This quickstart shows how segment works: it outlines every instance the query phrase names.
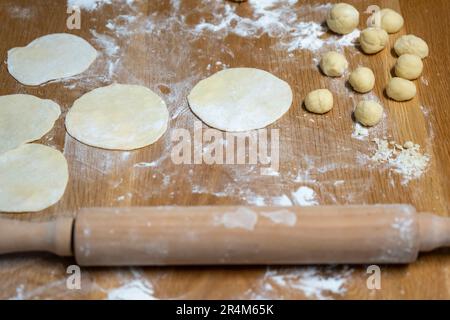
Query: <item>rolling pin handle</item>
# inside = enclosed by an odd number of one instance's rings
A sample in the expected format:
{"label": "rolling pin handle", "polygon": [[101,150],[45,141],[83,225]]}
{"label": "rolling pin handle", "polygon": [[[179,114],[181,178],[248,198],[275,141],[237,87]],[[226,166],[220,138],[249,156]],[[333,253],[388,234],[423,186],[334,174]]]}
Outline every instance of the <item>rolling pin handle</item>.
{"label": "rolling pin handle", "polygon": [[59,218],[54,220],[46,222],[33,222],[9,219],[0,219],[0,254],[5,254],[21,252],[50,252],[60,256],[72,256],[72,237],[74,218]]}
{"label": "rolling pin handle", "polygon": [[420,245],[420,252],[426,252],[431,251],[438,248],[445,247],[450,247],[450,219],[448,218],[435,215],[428,213],[420,213],[419,216],[419,223]]}

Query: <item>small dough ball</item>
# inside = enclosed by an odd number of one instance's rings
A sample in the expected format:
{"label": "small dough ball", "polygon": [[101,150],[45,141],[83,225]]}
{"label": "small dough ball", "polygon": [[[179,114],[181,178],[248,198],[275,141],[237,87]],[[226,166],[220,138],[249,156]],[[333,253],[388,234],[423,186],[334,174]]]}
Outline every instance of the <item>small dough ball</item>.
{"label": "small dough ball", "polygon": [[399,77],[409,80],[414,80],[420,77],[422,73],[423,69],[423,64],[422,60],[418,56],[410,54],[405,54],[400,56],[396,63],[395,68],[395,74]]}
{"label": "small dough ball", "polygon": [[330,29],[334,32],[340,34],[346,34],[350,33],[358,26],[359,22],[359,12],[352,6],[348,4],[344,3],[338,3],[333,6],[328,13],[327,18],[327,24]]}
{"label": "small dough ball", "polygon": [[354,90],[360,93],[366,93],[370,91],[374,88],[375,82],[375,78],[374,74],[371,69],[370,69],[366,67],[359,67],[350,74],[349,81],[350,85],[352,86]]}
{"label": "small dough ball", "polygon": [[429,55],[429,48],[426,42],[422,39],[416,36],[412,35],[404,35],[397,40],[394,45],[394,49],[398,56],[405,54],[412,54],[418,56],[423,59]]}
{"label": "small dough ball", "polygon": [[360,44],[363,51],[367,54],[374,54],[379,52],[385,48],[389,40],[388,33],[384,30],[380,28],[367,28],[361,32],[360,39]]}
{"label": "small dough ball", "polygon": [[407,149],[411,149],[414,148],[415,144],[411,141],[406,141],[403,146],[403,148]]}
{"label": "small dough ball", "polygon": [[383,114],[383,107],[375,101],[361,101],[357,106],[354,112],[355,119],[360,123],[365,126],[369,127],[374,126],[380,122],[382,118]]}
{"label": "small dough ball", "polygon": [[309,93],[306,97],[305,102],[305,106],[308,111],[319,114],[323,114],[329,112],[333,107],[333,95],[329,90],[325,89],[319,89]]}
{"label": "small dough ball", "polygon": [[410,100],[415,97],[417,89],[414,83],[408,80],[396,77],[393,77],[389,82],[387,86],[386,92],[388,96],[394,100],[399,101],[406,101]]}
{"label": "small dough ball", "polygon": [[333,77],[338,77],[342,76],[348,67],[348,63],[344,55],[337,52],[332,51],[323,55],[322,59],[320,63],[321,70],[328,76]]}
{"label": "small dough ball", "polygon": [[404,24],[404,20],[402,16],[398,13],[391,9],[387,8],[381,10],[380,13],[381,28],[391,34],[396,33],[400,31]]}

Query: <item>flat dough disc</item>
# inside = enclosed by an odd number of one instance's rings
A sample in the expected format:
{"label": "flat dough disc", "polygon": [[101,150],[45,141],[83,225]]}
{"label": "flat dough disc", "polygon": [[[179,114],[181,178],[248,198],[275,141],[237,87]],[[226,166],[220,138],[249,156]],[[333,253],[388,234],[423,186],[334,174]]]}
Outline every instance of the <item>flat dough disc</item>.
{"label": "flat dough disc", "polygon": [[86,94],[77,100],[66,116],[66,127],[69,134],[78,140],[89,145],[106,149],[121,150],[132,150],[153,144],[164,134],[167,129],[169,115],[165,102],[156,94],[145,86],[113,84],[109,86],[96,89]]}
{"label": "flat dough disc", "polygon": [[67,162],[62,153],[52,148],[38,144],[25,144],[16,149],[8,151],[0,155],[0,211],[5,212],[33,212],[43,210],[58,202],[63,196],[68,180],[68,167]]}
{"label": "flat dough disc", "polygon": [[31,95],[18,94],[16,95],[0,96],[0,153],[16,148],[22,144],[40,139],[53,128],[55,122],[61,114],[60,106],[51,100],[44,100]]}
{"label": "flat dough disc", "polygon": [[7,61],[9,73],[18,81],[23,84],[32,86],[42,84],[52,80],[74,76],[86,71],[97,57],[97,51],[85,40],[77,36],[64,33],[47,35],[34,40],[25,47],[14,48],[8,51],[8,57]]}
{"label": "flat dough disc", "polygon": [[199,82],[193,89],[188,98],[191,109],[200,119],[210,126],[222,130],[235,132],[246,131],[263,128],[273,123],[283,116],[289,109],[292,103],[292,91],[288,83],[263,70],[248,68],[235,68],[221,71],[206,79]]}

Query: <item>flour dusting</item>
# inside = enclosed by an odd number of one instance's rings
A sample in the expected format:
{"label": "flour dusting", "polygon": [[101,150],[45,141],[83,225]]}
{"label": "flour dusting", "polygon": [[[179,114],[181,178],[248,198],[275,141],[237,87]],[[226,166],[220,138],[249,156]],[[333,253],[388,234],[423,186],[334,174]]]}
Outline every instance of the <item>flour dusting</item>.
{"label": "flour dusting", "polygon": [[249,230],[253,230],[256,225],[258,220],[258,215],[252,210],[244,207],[242,207],[233,212],[228,212],[215,217],[215,225],[222,225],[226,227],[231,229],[238,228]]}
{"label": "flour dusting", "polygon": [[427,168],[430,160],[430,156],[422,153],[420,145],[409,142],[405,143],[403,146],[393,141],[389,142],[384,139],[376,139],[372,140],[376,143],[377,149],[371,158],[372,161],[389,165],[392,171],[402,176],[402,184],[405,185],[409,183],[409,181],[420,178]]}
{"label": "flour dusting", "polygon": [[66,5],[70,8],[79,7],[77,8],[83,9],[89,11],[95,10],[101,7],[106,4],[111,4],[113,0],[68,0]]}
{"label": "flour dusting", "polygon": [[323,300],[330,300],[344,295],[347,291],[347,286],[354,270],[347,267],[339,268],[325,267],[327,268],[311,267],[305,267],[292,269],[288,268],[275,269],[273,270],[269,269],[265,274],[258,288],[252,291],[250,295],[251,299],[283,299],[283,291],[290,290],[296,291],[302,294],[307,298]]}
{"label": "flour dusting", "polygon": [[118,288],[114,289],[110,291],[107,296],[107,300],[157,300],[154,296],[154,291],[152,286],[149,282],[139,279],[131,281]]}
{"label": "flour dusting", "polygon": [[318,205],[317,197],[316,192],[312,189],[308,187],[304,186],[303,186],[299,188],[294,192],[292,192],[294,203],[300,206],[311,206]]}

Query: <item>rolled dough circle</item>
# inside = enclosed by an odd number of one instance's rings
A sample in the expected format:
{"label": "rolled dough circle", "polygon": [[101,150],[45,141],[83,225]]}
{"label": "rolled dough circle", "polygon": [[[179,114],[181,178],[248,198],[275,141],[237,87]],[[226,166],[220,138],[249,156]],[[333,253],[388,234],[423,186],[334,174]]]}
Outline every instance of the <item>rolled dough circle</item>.
{"label": "rolled dough circle", "polygon": [[59,201],[63,195],[68,181],[68,167],[66,159],[61,152],[52,148],[38,144],[25,144],[13,150],[8,151],[0,155],[0,211],[5,212],[33,212],[43,210],[51,206]]}
{"label": "rolled dough circle", "polygon": [[0,153],[16,148],[22,144],[40,139],[51,130],[61,113],[59,105],[50,100],[44,100],[31,95],[19,94],[14,95],[0,96]]}
{"label": "rolled dough circle", "polygon": [[25,47],[14,48],[8,51],[7,63],[9,72],[15,79],[23,84],[33,86],[42,84],[52,80],[70,77],[80,74],[89,68],[97,56],[97,51],[85,40],[75,35],[63,33],[47,35],[36,39],[30,43]]}
{"label": "rolled dough circle", "polygon": [[188,98],[189,104],[193,112],[208,125],[221,130],[233,132],[240,132],[263,128],[273,123],[283,116],[289,109],[292,103],[293,96],[292,91],[288,83],[263,70],[248,68],[234,68],[221,71],[204,80],[200,81],[192,90]]}
{"label": "rolled dough circle", "polygon": [[169,115],[165,102],[159,96],[149,89],[145,87],[134,85],[113,84],[109,86],[96,89],[84,95],[76,101],[66,116],[66,127],[69,135],[84,143],[96,147],[115,150],[132,150],[150,145],[157,141],[167,130]]}

